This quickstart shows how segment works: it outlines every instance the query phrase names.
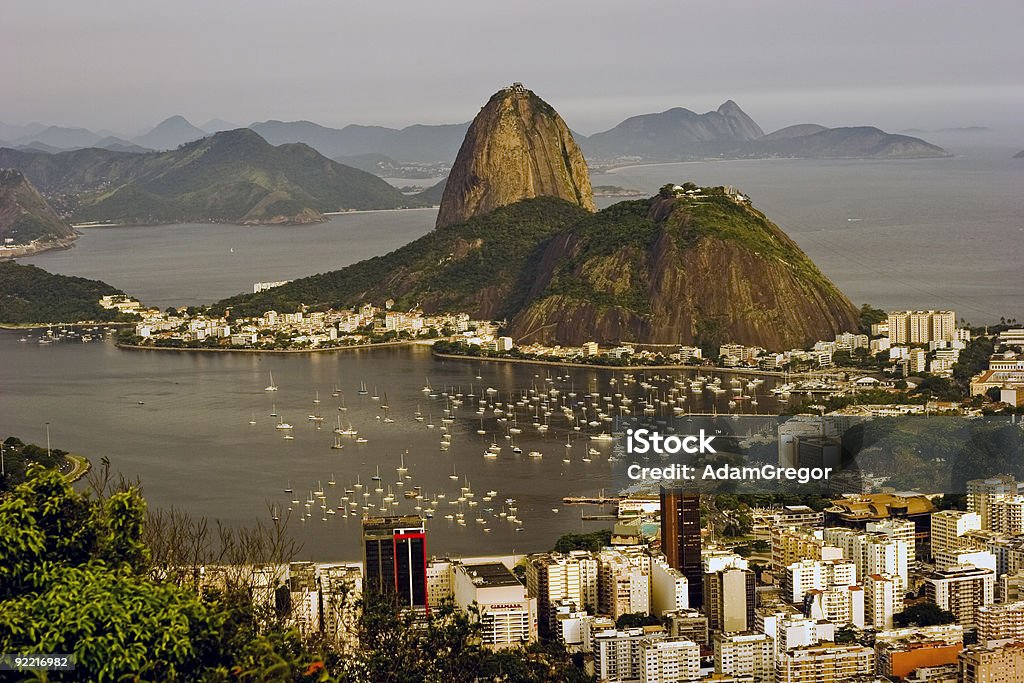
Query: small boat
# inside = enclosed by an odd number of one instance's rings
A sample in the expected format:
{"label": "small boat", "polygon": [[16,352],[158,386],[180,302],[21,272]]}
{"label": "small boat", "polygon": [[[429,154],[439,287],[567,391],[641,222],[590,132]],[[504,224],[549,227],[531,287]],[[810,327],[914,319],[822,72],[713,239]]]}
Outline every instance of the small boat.
{"label": "small boat", "polygon": [[335,434],[334,442],[331,447],[333,449],[343,449],[344,445],[341,442],[341,437]]}
{"label": "small boat", "polygon": [[293,493],[293,490],[289,479],[287,486],[284,490],[285,493]]}
{"label": "small boat", "polygon": [[453,471],[451,475],[449,475],[449,479],[453,480],[457,480],[460,478],[459,477],[456,472],[455,467],[453,464]]}
{"label": "small boat", "polygon": [[255,425],[256,423],[254,412],[253,412],[251,416],[251,418],[249,422],[250,425]]}
{"label": "small boat", "polygon": [[543,456],[542,452],[534,450],[529,452],[528,456],[531,458],[538,459],[543,457]]}
{"label": "small boat", "polygon": [[283,418],[281,418],[275,428],[281,430],[289,430],[293,428],[292,425],[283,421]]}
{"label": "small boat", "polygon": [[270,381],[269,385],[265,387],[264,391],[278,391],[278,387],[275,383],[273,378],[272,371],[270,371]]}
{"label": "small boat", "polygon": [[361,395],[367,395],[368,393],[365,382],[361,380],[360,385],[360,389],[358,390],[358,394]]}

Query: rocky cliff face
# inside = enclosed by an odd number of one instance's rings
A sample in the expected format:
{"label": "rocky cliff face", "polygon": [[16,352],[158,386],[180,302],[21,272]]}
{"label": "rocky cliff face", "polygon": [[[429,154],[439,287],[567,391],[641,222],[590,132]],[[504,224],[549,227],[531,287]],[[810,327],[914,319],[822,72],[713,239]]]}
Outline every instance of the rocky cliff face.
{"label": "rocky cliff face", "polygon": [[56,213],[39,193],[20,172],[12,169],[0,169],[0,237],[13,239],[15,244],[26,244],[35,240],[42,242],[73,238],[74,230]]}
{"label": "rocky cliff face", "polygon": [[530,91],[517,84],[496,93],[481,110],[470,126],[445,186],[436,225],[442,227],[466,221],[470,218],[525,199],[542,196],[558,197],[591,211],[595,210],[586,161],[565,123],[553,108]]}
{"label": "rocky cliff face", "polygon": [[857,330],[858,316],[854,305],[822,274],[792,240],[740,197],[707,189],[695,198],[665,197],[617,204],[548,243],[526,303],[510,322],[508,333],[519,341],[577,345],[587,341],[717,345],[732,342],[778,350],[801,347],[820,339],[832,339],[836,333]]}

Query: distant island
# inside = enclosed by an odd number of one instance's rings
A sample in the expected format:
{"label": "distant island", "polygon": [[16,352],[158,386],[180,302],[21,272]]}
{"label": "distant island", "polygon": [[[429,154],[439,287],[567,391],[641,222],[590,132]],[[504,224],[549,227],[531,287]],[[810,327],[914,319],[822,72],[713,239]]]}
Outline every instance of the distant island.
{"label": "distant island", "polygon": [[1013,158],[1017,159],[1024,158],[1024,150],[1023,150],[1015,154]]}
{"label": "distant island", "polygon": [[592,188],[594,197],[642,197],[648,194],[640,190],[623,188],[623,187],[612,185],[597,185]]}

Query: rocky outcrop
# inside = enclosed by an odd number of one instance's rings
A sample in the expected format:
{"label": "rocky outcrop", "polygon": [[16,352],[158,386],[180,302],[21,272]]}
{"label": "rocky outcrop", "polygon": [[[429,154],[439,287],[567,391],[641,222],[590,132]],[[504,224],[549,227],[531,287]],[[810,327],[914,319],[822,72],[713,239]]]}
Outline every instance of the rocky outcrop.
{"label": "rocky outcrop", "polygon": [[807,256],[780,229],[736,195],[708,192],[695,199],[663,198],[618,204],[619,215],[611,222],[598,220],[582,224],[550,241],[538,267],[539,274],[520,312],[513,318],[506,332],[520,343],[535,342],[577,345],[587,341],[715,345],[730,342],[781,350],[800,347],[858,327],[858,314],[852,303],[816,268]]}
{"label": "rocky outcrop", "polygon": [[569,129],[554,109],[532,92],[516,84],[496,93],[479,112],[467,132],[444,189],[436,224],[439,228],[463,222],[470,218],[525,199],[543,196],[558,197],[591,211],[595,210],[586,162]]}

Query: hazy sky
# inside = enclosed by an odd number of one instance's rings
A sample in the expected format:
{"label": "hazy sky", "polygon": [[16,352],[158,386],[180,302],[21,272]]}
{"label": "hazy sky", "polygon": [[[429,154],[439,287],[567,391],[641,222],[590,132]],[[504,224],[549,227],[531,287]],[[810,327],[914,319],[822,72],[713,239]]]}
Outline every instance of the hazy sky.
{"label": "hazy sky", "polygon": [[35,121],[135,133],[172,114],[182,114],[198,125],[214,117],[242,124],[268,119],[306,119],[333,126],[364,122],[393,126],[470,120],[493,90],[518,79],[553,104],[573,128],[586,134],[605,129],[627,116],[681,106],[703,112],[732,97],[767,130],[799,122],[878,125],[889,130],[971,125],[1007,126],[1024,120],[1024,2],[862,1],[573,1],[561,0],[368,2],[328,1],[151,2],[146,0],[4,0],[0,20],[0,121],[19,124]]}

